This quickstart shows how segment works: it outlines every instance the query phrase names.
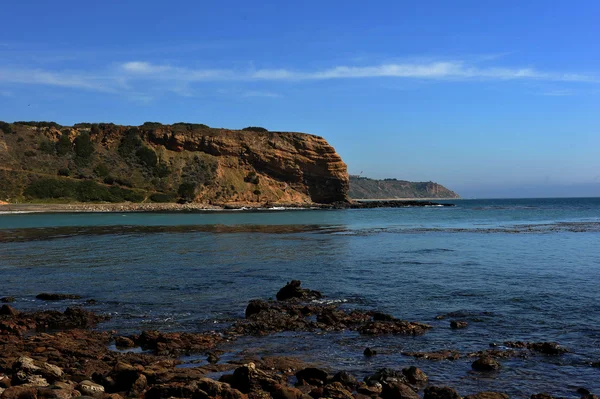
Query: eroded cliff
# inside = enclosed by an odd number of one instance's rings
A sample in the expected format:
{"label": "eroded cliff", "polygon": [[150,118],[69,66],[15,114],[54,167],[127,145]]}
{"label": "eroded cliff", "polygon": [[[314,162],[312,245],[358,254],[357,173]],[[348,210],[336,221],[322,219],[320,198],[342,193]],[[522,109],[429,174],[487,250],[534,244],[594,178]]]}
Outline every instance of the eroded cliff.
{"label": "eroded cliff", "polygon": [[141,126],[122,126],[111,124],[79,124],[69,127],[39,123],[14,123],[0,130],[0,199],[11,201],[43,199],[48,200],[163,202],[186,200],[215,204],[242,203],[301,204],[347,201],[349,183],[346,165],[330,144],[321,137],[300,133],[215,129],[203,125],[182,123],[171,125],[148,123]]}

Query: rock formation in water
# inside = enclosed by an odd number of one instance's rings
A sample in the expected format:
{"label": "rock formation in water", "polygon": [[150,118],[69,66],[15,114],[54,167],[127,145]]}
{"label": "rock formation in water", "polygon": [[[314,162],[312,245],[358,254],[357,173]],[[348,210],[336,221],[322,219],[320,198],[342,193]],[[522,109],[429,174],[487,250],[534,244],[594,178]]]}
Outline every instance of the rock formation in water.
{"label": "rock formation in water", "polygon": [[169,125],[146,123],[140,126],[123,126],[107,123],[94,124],[84,123],[66,127],[52,122],[17,122],[12,124],[0,123],[0,199],[11,202],[24,200],[98,202],[161,202],[192,201],[210,204],[250,203],[295,204],[347,202],[349,182],[346,166],[333,147],[322,137],[300,133],[270,132],[260,128],[241,130],[218,129],[199,124],[180,123]]}
{"label": "rock formation in water", "polygon": [[378,180],[352,175],[350,177],[350,185],[349,196],[353,199],[392,199],[415,198],[435,198],[439,199],[452,198],[450,199],[460,198],[460,196],[454,192],[439,184],[432,182],[415,182],[393,179]]}

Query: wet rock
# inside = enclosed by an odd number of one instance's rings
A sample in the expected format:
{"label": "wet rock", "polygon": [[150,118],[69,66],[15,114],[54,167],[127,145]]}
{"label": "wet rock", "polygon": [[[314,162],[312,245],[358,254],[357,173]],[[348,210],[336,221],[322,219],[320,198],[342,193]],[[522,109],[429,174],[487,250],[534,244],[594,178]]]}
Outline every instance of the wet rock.
{"label": "wet rock", "polygon": [[358,386],[358,380],[351,374],[346,371],[340,371],[333,376],[332,381],[341,383],[343,385],[353,390]]}
{"label": "wet rock", "polygon": [[303,393],[300,389],[283,385],[281,384],[276,384],[272,389],[270,393],[273,399],[312,399],[312,397],[308,395]]}
{"label": "wet rock", "polygon": [[107,380],[103,385],[111,388],[107,390],[109,393],[116,392],[123,392],[130,391],[140,377],[140,370],[132,365],[122,361],[118,361],[109,375]]}
{"label": "wet rock", "polygon": [[406,335],[412,336],[424,334],[428,329],[432,328],[431,326],[423,323],[403,321],[404,320],[397,320],[389,322],[381,321],[375,321],[367,323],[358,328],[359,333],[366,335],[383,335],[387,334]]}
{"label": "wet rock", "polygon": [[11,296],[6,296],[8,297],[4,297],[0,298],[0,302],[3,303],[10,303],[15,302],[15,298]]}
{"label": "wet rock", "polygon": [[406,378],[402,372],[388,368],[378,369],[378,371],[372,375],[365,377],[364,381],[370,386],[372,386],[376,383],[379,383],[383,385],[394,382],[406,383],[407,382]]}
{"label": "wet rock", "polygon": [[485,391],[487,392],[481,392],[476,394],[465,396],[465,398],[463,399],[509,399],[509,395],[505,394],[506,393],[493,392],[489,392]]}
{"label": "wet rock", "polygon": [[270,307],[269,303],[263,300],[257,299],[255,300],[251,300],[247,306],[245,313],[246,318],[247,318],[253,315],[269,309]]}
{"label": "wet rock", "polygon": [[343,384],[339,382],[334,382],[323,387],[323,395],[328,398],[337,399],[354,399],[351,392],[345,388]]}
{"label": "wet rock", "polygon": [[208,363],[213,364],[217,364],[220,359],[218,355],[212,352],[209,352],[207,355],[207,359]]}
{"label": "wet rock", "polygon": [[478,358],[483,357],[491,357],[495,359],[521,358],[526,358],[529,356],[529,352],[521,350],[507,349],[488,349],[490,350],[485,350],[467,354],[466,356],[471,358],[476,357]]}
{"label": "wet rock", "polygon": [[16,316],[19,312],[12,307],[8,305],[5,304],[0,307],[0,315],[11,316]]}
{"label": "wet rock", "polygon": [[0,378],[0,388],[9,388],[11,385],[11,381],[9,377],[5,376],[4,376]]}
{"label": "wet rock", "polygon": [[402,355],[407,356],[423,359],[431,360],[435,361],[446,360],[456,360],[460,358],[460,353],[457,351],[445,350],[440,351],[432,352],[402,352]]}
{"label": "wet rock", "polygon": [[369,357],[371,357],[377,354],[377,351],[371,348],[367,347],[363,352],[364,356]]}
{"label": "wet rock", "polygon": [[73,397],[75,393],[73,389],[66,389],[54,387],[48,387],[44,388],[38,388],[37,393],[37,399],[69,399]]}
{"label": "wet rock", "polygon": [[322,385],[327,379],[328,374],[326,371],[316,368],[312,367],[308,367],[301,370],[296,373],[296,378],[297,376],[298,381],[303,381],[309,384],[314,385]]}
{"label": "wet rock", "polygon": [[261,370],[257,369],[254,363],[249,363],[235,369],[233,375],[223,375],[220,380],[223,382],[229,383],[232,387],[243,393],[256,392],[269,392],[276,385],[283,382],[277,375],[270,375]]}
{"label": "wet rock", "polygon": [[504,345],[511,348],[523,348],[528,349],[532,351],[550,355],[557,355],[562,354],[568,351],[566,348],[561,347],[558,343],[554,342],[534,342],[512,341],[504,342]]}
{"label": "wet rock", "polygon": [[452,320],[450,323],[450,327],[453,329],[460,329],[465,328],[468,326],[468,322],[464,321],[462,321]]}
{"label": "wet rock", "polygon": [[402,369],[402,372],[408,382],[413,385],[424,385],[428,382],[428,378],[426,374],[420,369],[414,366]]}
{"label": "wet rock", "polygon": [[578,388],[576,392],[580,395],[584,396],[585,395],[590,395],[591,393],[588,389],[584,388]]}
{"label": "wet rock", "polygon": [[301,281],[297,280],[292,280],[291,282],[287,283],[284,287],[280,289],[276,295],[277,301],[283,301],[288,300],[293,298],[308,299],[317,299],[322,297],[321,293],[317,291],[313,291],[308,289],[301,289]]}
{"label": "wet rock", "polygon": [[391,383],[383,385],[383,389],[381,395],[383,399],[420,399],[419,395],[415,391],[413,388],[405,384],[398,382],[391,382]]}
{"label": "wet rock", "polygon": [[85,381],[80,382],[77,388],[81,393],[83,395],[87,395],[96,398],[102,398],[105,390],[103,386],[88,380],[83,380]]}
{"label": "wet rock", "polygon": [[81,296],[77,295],[69,294],[47,293],[41,293],[36,296],[37,299],[49,301],[67,300],[70,299],[81,299]]}
{"label": "wet rock", "polygon": [[156,331],[144,331],[136,340],[136,344],[147,350],[153,350],[157,355],[166,356],[206,352],[207,349],[211,349],[218,343],[223,341],[223,337],[215,333],[164,333]]}
{"label": "wet rock", "polygon": [[593,367],[600,367],[600,361],[598,362],[592,362],[591,365]]}
{"label": "wet rock", "polygon": [[458,393],[454,389],[447,387],[428,386],[424,391],[423,399],[462,399]]}
{"label": "wet rock", "polygon": [[367,385],[366,383],[362,383],[358,386],[357,391],[358,393],[371,397],[377,397],[381,395],[383,389],[383,385],[380,382],[374,381],[372,385]]}
{"label": "wet rock", "polygon": [[374,321],[393,321],[398,320],[392,316],[391,315],[380,312],[372,312],[372,317]]}
{"label": "wet rock", "polygon": [[2,394],[1,399],[38,399],[37,394],[37,387],[15,386],[6,389]]}
{"label": "wet rock", "polygon": [[115,338],[115,346],[118,348],[132,348],[136,346],[134,341],[131,339],[127,337],[121,336],[119,336]]}
{"label": "wet rock", "polygon": [[500,369],[501,365],[494,358],[487,356],[483,356],[473,362],[471,366],[473,370],[483,372],[495,371]]}

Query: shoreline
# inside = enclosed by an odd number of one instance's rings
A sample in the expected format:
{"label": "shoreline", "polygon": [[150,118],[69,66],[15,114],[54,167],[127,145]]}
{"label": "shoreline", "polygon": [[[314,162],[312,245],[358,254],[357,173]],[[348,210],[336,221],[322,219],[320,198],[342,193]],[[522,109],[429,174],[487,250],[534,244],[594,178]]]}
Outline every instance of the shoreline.
{"label": "shoreline", "polygon": [[[140,212],[208,212],[231,211],[271,211],[294,210],[343,209],[365,209],[387,207],[391,208],[398,207],[421,206],[453,206],[453,204],[439,204],[426,199],[394,199],[390,200],[353,200],[347,203],[323,204],[312,203],[300,204],[283,203],[279,204],[267,203],[236,203],[218,204],[190,203],[181,204],[177,203],[70,203],[60,204],[24,203],[17,204],[11,203],[0,203],[0,214],[51,213],[105,213]],[[447,200],[438,199],[442,202]]]}

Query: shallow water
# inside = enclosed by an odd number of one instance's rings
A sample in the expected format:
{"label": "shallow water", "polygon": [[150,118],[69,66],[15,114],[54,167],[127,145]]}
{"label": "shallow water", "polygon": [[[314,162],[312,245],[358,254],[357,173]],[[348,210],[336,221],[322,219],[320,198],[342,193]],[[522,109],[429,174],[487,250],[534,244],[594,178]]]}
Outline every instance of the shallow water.
{"label": "shallow water", "polygon": [[[330,211],[322,210],[164,214],[38,214],[0,215],[0,296],[16,296],[18,309],[63,308],[93,298],[98,303],[87,308],[112,314],[114,318],[99,327],[127,333],[148,329],[197,331],[222,328],[241,316],[249,299],[272,297],[287,280],[301,279],[304,286],[324,292],[330,299],[345,300],[343,307],[377,309],[405,319],[430,323],[435,327],[422,337],[362,337],[355,333],[285,333],[263,338],[244,338],[226,348],[234,354],[249,347],[257,354],[293,354],[338,370],[347,369],[360,376],[382,367],[418,366],[428,374],[432,382],[448,384],[464,395],[485,390],[499,390],[521,398],[542,391],[574,398],[579,387],[600,391],[600,370],[588,364],[600,360],[600,295],[596,286],[600,278],[600,199],[538,199],[534,200],[459,200],[456,207],[410,208]],[[470,360],[432,362],[404,356],[399,352],[455,349],[465,353],[487,349],[489,344],[511,340],[556,341],[571,351],[559,357],[537,355],[524,359],[501,360],[503,367],[497,374],[485,375],[470,371]],[[83,300],[50,303],[34,299],[40,291],[83,294]],[[463,330],[450,330],[448,320],[435,320],[436,315],[463,310],[470,326]],[[374,346],[380,354],[368,359],[361,354],[365,346]]]}

